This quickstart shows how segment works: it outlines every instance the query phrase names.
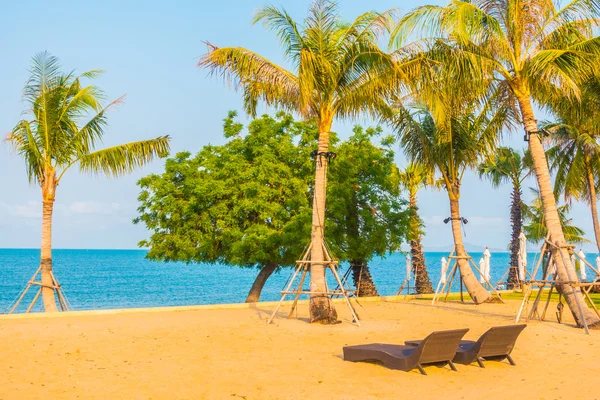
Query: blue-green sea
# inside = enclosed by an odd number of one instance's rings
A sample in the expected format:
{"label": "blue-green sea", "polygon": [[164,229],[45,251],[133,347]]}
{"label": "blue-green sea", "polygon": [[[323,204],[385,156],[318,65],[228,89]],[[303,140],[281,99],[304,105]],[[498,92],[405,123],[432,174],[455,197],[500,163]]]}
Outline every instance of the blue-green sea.
{"label": "blue-green sea", "polygon": [[[66,297],[74,310],[104,309],[229,303],[243,303],[257,273],[258,269],[242,268],[225,265],[166,263],[150,261],[145,258],[146,250],[61,250],[53,250],[54,273],[62,286]],[[0,313],[6,312],[25,286],[39,264],[39,249],[0,249]],[[405,278],[405,255],[397,253],[384,258],[375,258],[369,263],[373,277],[380,295],[395,295]],[[262,293],[261,301],[277,300],[280,296],[280,291],[289,277],[292,269],[284,268],[269,279]],[[509,253],[493,253],[491,260],[491,282],[497,282],[505,272],[509,261]],[[448,253],[425,253],[430,277],[435,289],[440,277],[440,259]],[[36,291],[32,290],[19,311],[23,311]],[[530,269],[538,255],[531,253],[529,257]],[[479,260],[481,253],[470,253],[474,260]],[[342,272],[348,267],[342,264]],[[39,310],[39,306],[32,311]]]}

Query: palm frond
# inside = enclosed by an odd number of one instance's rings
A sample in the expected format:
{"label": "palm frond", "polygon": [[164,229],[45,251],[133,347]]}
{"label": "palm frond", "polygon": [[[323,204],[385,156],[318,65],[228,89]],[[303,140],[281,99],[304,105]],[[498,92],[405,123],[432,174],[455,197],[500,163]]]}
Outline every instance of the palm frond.
{"label": "palm frond", "polygon": [[131,172],[138,168],[143,166],[157,158],[162,158],[167,156],[169,152],[169,136],[163,136],[155,139],[133,142],[95,151],[84,155],[77,160],[81,172],[97,174],[103,174],[109,177],[118,177]]}
{"label": "palm frond", "polygon": [[292,104],[300,98],[300,92],[298,82],[298,78],[288,71],[255,53],[243,48],[219,48],[208,43],[209,51],[198,61],[198,66],[208,68],[211,74],[219,75],[229,84],[233,84],[236,89],[250,85],[254,87],[247,92],[248,98],[246,104],[253,115],[257,109],[252,107],[252,101],[257,100],[261,97],[265,100],[272,100],[279,97],[283,97],[281,104]]}

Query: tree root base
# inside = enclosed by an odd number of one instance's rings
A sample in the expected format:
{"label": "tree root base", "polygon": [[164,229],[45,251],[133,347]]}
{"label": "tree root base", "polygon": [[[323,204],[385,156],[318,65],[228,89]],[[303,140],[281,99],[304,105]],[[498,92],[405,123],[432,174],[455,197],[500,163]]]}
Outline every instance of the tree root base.
{"label": "tree root base", "polygon": [[502,300],[499,298],[495,296],[491,296],[486,300],[482,303],[491,304],[502,304]]}
{"label": "tree root base", "polygon": [[[588,325],[588,329],[591,330],[600,330],[600,321],[599,321]],[[583,328],[583,326],[579,326],[577,327]]]}

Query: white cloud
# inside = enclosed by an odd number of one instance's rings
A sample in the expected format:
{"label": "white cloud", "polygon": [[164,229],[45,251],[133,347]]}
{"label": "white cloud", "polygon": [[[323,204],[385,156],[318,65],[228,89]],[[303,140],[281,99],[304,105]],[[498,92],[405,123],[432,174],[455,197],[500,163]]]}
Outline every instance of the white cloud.
{"label": "white cloud", "polygon": [[67,213],[73,214],[94,215],[104,215],[104,216],[117,214],[123,211],[125,208],[122,204],[114,202],[108,203],[103,203],[92,201],[78,201],[70,204],[67,208]]}
{"label": "white cloud", "polygon": [[13,217],[29,219],[34,219],[41,218],[42,213],[42,209],[41,202],[29,201],[23,204],[12,205],[4,203],[0,203],[0,210],[2,210],[2,214],[7,215]]}

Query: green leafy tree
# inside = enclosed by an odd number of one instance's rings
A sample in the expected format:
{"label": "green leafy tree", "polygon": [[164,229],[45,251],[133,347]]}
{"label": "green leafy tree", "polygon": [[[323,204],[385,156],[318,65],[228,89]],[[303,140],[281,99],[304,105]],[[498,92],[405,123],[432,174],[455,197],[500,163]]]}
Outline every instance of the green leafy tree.
{"label": "green leafy tree", "polygon": [[90,71],[77,75],[73,72],[62,73],[58,59],[45,52],[34,56],[29,79],[24,88],[24,99],[33,118],[20,120],[6,139],[25,162],[30,183],[40,185],[43,207],[41,253],[42,298],[45,310],[49,312],[57,311],[52,278],[52,217],[57,185],[61,183],[65,173],[72,167],[77,167],[81,173],[96,174],[118,177],[130,172],[157,158],[167,156],[169,149],[168,136],[159,137],[155,139],[133,142],[102,149],[95,149],[102,140],[107,122],[106,112],[124,98],[120,98],[104,106],[102,102],[102,91],[94,85],[84,86],[83,82],[99,75],[101,71]]}
{"label": "green leafy tree", "polygon": [[522,183],[530,174],[525,157],[513,149],[506,147],[500,147],[491,157],[479,165],[478,170],[480,178],[486,178],[492,183],[493,187],[497,188],[506,183],[511,183],[513,187],[511,198],[511,204],[510,215],[512,230],[511,239],[509,247],[511,253],[509,274],[508,279],[509,284],[513,286],[519,282],[518,278],[517,269],[519,256],[520,244],[519,237],[522,230],[523,223],[522,208]]}
{"label": "green leafy tree", "polygon": [[206,68],[242,90],[245,110],[253,116],[259,102],[298,114],[305,118],[313,118],[316,122],[319,134],[315,175],[311,240],[311,253],[310,290],[315,293],[310,298],[310,322],[331,323],[337,322],[337,314],[329,296],[323,295],[326,290],[325,265],[317,262],[324,260],[323,247],[325,219],[327,169],[331,127],[334,120],[354,118],[364,113],[375,114],[386,107],[385,100],[397,87],[399,82],[408,82],[419,66],[419,59],[399,63],[400,58],[380,50],[376,44],[381,34],[387,32],[392,20],[390,13],[366,12],[350,23],[341,22],[336,2],[328,0],[314,0],[303,23],[298,23],[284,10],[271,6],[264,7],[257,12],[254,22],[261,22],[280,39],[286,58],[294,70],[288,70],[249,50],[239,47],[219,48],[209,44],[209,51],[200,59],[199,66]]}
{"label": "green leafy tree", "polygon": [[[318,136],[315,124],[295,121],[290,116],[280,112],[275,119],[266,115],[250,122],[247,133],[243,134],[243,126],[235,121],[235,113],[231,112],[225,120],[224,131],[228,142],[221,146],[205,146],[194,158],[187,151],[167,160],[164,173],[151,175],[140,180],[139,215],[135,222],[144,224],[152,233],[149,239],[140,242],[140,247],[150,247],[148,258],[156,260],[228,264],[260,270],[245,301],[257,302],[265,282],[278,269],[293,266],[303,249],[302,238],[310,232],[312,189],[312,165],[309,155]],[[332,166],[332,180],[335,184],[330,187],[328,212],[332,215],[329,227],[334,231],[332,249],[344,261],[369,260],[375,255],[383,255],[396,249],[404,238],[405,215],[393,173],[393,152],[373,146],[369,140],[380,131],[369,129],[365,131],[357,127],[351,140],[337,145],[335,135],[333,139],[338,156]],[[361,282],[368,281],[371,276],[365,268]]]}
{"label": "green leafy tree", "polygon": [[399,175],[400,183],[401,187],[407,191],[409,196],[409,208],[411,212],[410,217],[408,236],[409,236],[412,268],[415,278],[416,293],[425,294],[433,293],[432,285],[427,270],[422,245],[422,221],[418,213],[417,196],[418,191],[425,187],[434,185],[431,168],[427,167],[420,163],[414,162],[410,162],[406,167]]}
{"label": "green leafy tree", "polygon": [[406,201],[402,199],[399,187],[397,168],[394,162],[394,153],[389,147],[394,141],[390,138],[383,138],[381,147],[373,145],[373,139],[383,132],[380,128],[365,129],[358,125],[349,139],[334,147],[337,157],[330,165],[327,212],[328,216],[327,227],[334,254],[344,261],[348,261],[352,269],[353,279],[359,296],[377,296],[378,294],[367,264],[376,255],[384,257],[391,252],[398,251],[406,238],[409,214],[406,207]]}
{"label": "green leafy tree", "polygon": [[[413,10],[402,19],[393,33],[392,42],[401,46],[408,38],[423,37],[412,45],[434,51],[430,56],[473,81],[468,88],[490,83],[477,78],[483,75],[493,79],[503,91],[505,100],[503,106],[516,111],[511,119],[522,124],[526,132],[534,170],[543,204],[546,225],[550,234],[551,250],[556,261],[559,279],[566,282],[569,276],[575,276],[575,269],[571,262],[554,195],[548,164],[533,107],[534,103],[543,106],[562,97],[577,99],[581,93],[578,83],[585,82],[595,69],[600,55],[600,39],[596,35],[600,11],[600,3],[596,0],[571,0],[561,6],[557,0],[472,0],[468,1],[452,0],[442,6],[422,6]],[[580,288],[561,283],[560,289],[578,325],[582,327],[584,318],[589,326],[600,326],[600,318],[587,307],[579,311],[578,304],[585,304]]]}
{"label": "green leafy tree", "polygon": [[[529,188],[535,197],[530,205],[524,203],[521,205],[525,224],[524,231],[529,241],[536,243],[542,242],[547,237],[548,231],[544,219],[543,206],[538,189]],[[590,242],[585,237],[585,232],[580,228],[574,225],[569,217],[571,206],[567,203],[557,207],[559,214],[561,225],[567,239],[570,243],[579,244]]]}
{"label": "green leafy tree", "polygon": [[148,259],[167,261],[221,263],[261,269],[247,297],[246,302],[258,301],[265,282],[272,273],[281,267],[293,266],[303,247],[301,238],[310,231],[310,196],[306,177],[311,175],[310,146],[317,134],[314,125],[294,121],[289,115],[279,114],[276,119],[266,116],[253,120],[248,126],[248,134],[242,134],[243,125],[235,121],[235,112],[230,112],[224,123],[224,132],[228,142],[221,146],[206,146],[193,158],[189,152],[180,153],[174,158],[167,160],[164,174],[154,174],[140,180],[139,216],[134,222],[143,222],[152,233],[150,239],[140,242],[140,247],[149,247]]}

